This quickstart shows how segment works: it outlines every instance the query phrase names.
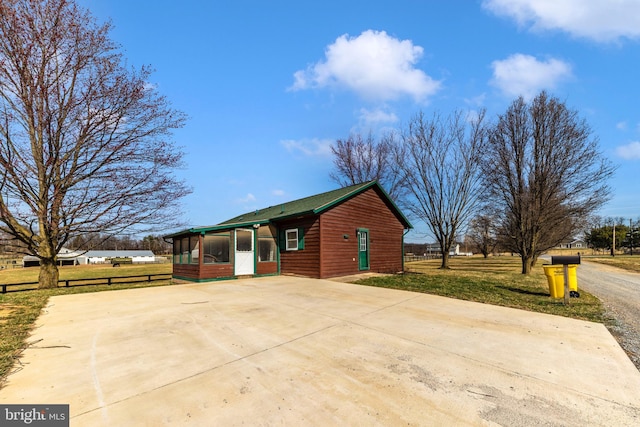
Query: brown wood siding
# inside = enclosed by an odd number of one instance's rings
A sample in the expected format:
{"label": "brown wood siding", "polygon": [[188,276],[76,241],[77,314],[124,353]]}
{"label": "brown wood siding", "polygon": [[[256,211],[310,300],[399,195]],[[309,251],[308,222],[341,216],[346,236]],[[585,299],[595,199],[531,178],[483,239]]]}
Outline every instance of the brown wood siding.
{"label": "brown wood siding", "polygon": [[224,264],[210,264],[202,265],[200,269],[200,275],[199,279],[221,278],[226,277],[234,277],[234,267],[232,263],[226,263]]}
{"label": "brown wood siding", "polygon": [[375,188],[371,188],[364,192],[323,213],[320,218],[321,244],[322,255],[321,260],[321,278],[340,276],[360,273],[358,259],[358,247],[357,228],[369,229],[369,272],[394,273],[402,271],[402,242],[404,230],[403,225]]}
{"label": "brown wood siding", "polygon": [[173,264],[173,276],[187,278],[197,280],[201,280],[217,278],[234,277],[234,269],[232,263],[226,263],[224,264],[208,264],[200,266],[195,264]]}
{"label": "brown wood siding", "polygon": [[277,274],[278,272],[278,266],[277,262],[257,262],[256,267],[256,274],[260,275],[273,274]]}
{"label": "brown wood siding", "polygon": [[280,231],[295,228],[304,228],[304,249],[295,251],[280,250],[280,268],[281,274],[293,274],[316,278],[320,277],[320,264],[319,249],[320,251],[319,239],[320,235],[319,231],[319,218],[315,216],[294,220],[284,221],[277,224]]}
{"label": "brown wood siding", "polygon": [[173,276],[177,277],[181,277],[195,279],[199,278],[199,265],[181,264],[173,264]]}

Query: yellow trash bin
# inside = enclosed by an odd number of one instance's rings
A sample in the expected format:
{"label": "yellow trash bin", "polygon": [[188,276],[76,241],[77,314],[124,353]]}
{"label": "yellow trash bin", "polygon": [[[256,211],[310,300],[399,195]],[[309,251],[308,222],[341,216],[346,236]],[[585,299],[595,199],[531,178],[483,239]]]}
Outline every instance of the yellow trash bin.
{"label": "yellow trash bin", "polygon": [[[553,298],[564,298],[564,265],[553,265],[545,264],[543,268],[549,284],[550,296]],[[568,278],[569,290],[577,293],[578,289],[577,284],[577,264],[568,264]]]}

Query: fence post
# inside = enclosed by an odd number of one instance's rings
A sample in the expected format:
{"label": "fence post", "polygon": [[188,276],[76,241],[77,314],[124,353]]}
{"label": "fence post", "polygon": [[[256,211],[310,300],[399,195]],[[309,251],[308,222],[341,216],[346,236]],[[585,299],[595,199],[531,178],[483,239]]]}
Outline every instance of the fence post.
{"label": "fence post", "polygon": [[8,285],[4,284],[2,286],[2,292],[3,294],[6,293],[7,286]]}
{"label": "fence post", "polygon": [[71,281],[67,280],[65,282],[65,286],[68,287],[70,286],[69,282]]}
{"label": "fence post", "polygon": [[111,286],[111,278],[108,278],[108,286]]}

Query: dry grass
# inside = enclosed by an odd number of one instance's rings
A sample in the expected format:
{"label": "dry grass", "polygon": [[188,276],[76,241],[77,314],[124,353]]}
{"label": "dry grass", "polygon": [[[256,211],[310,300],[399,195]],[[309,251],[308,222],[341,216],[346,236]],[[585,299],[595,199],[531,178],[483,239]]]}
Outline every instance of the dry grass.
{"label": "dry grass", "polygon": [[593,256],[585,257],[585,260],[596,262],[620,268],[626,270],[640,273],[640,255],[616,255],[615,257],[607,256]]}
{"label": "dry grass", "polygon": [[368,278],[356,282],[360,284],[401,289],[502,306],[598,322],[606,322],[600,300],[580,289],[581,298],[572,298],[569,305],[565,306],[562,300],[550,298],[548,283],[540,262],[528,276],[520,274],[521,266],[520,257],[502,256],[485,259],[481,257],[452,257],[450,270],[439,270],[439,260],[420,261],[406,264],[409,273],[403,275]]}

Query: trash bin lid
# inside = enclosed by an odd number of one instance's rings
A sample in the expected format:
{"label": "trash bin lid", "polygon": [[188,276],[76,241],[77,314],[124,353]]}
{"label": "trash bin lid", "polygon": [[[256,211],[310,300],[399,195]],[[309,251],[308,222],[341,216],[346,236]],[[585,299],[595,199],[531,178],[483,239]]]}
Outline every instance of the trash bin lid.
{"label": "trash bin lid", "polygon": [[575,256],[552,256],[551,259],[551,263],[555,265],[581,264],[579,255]]}

